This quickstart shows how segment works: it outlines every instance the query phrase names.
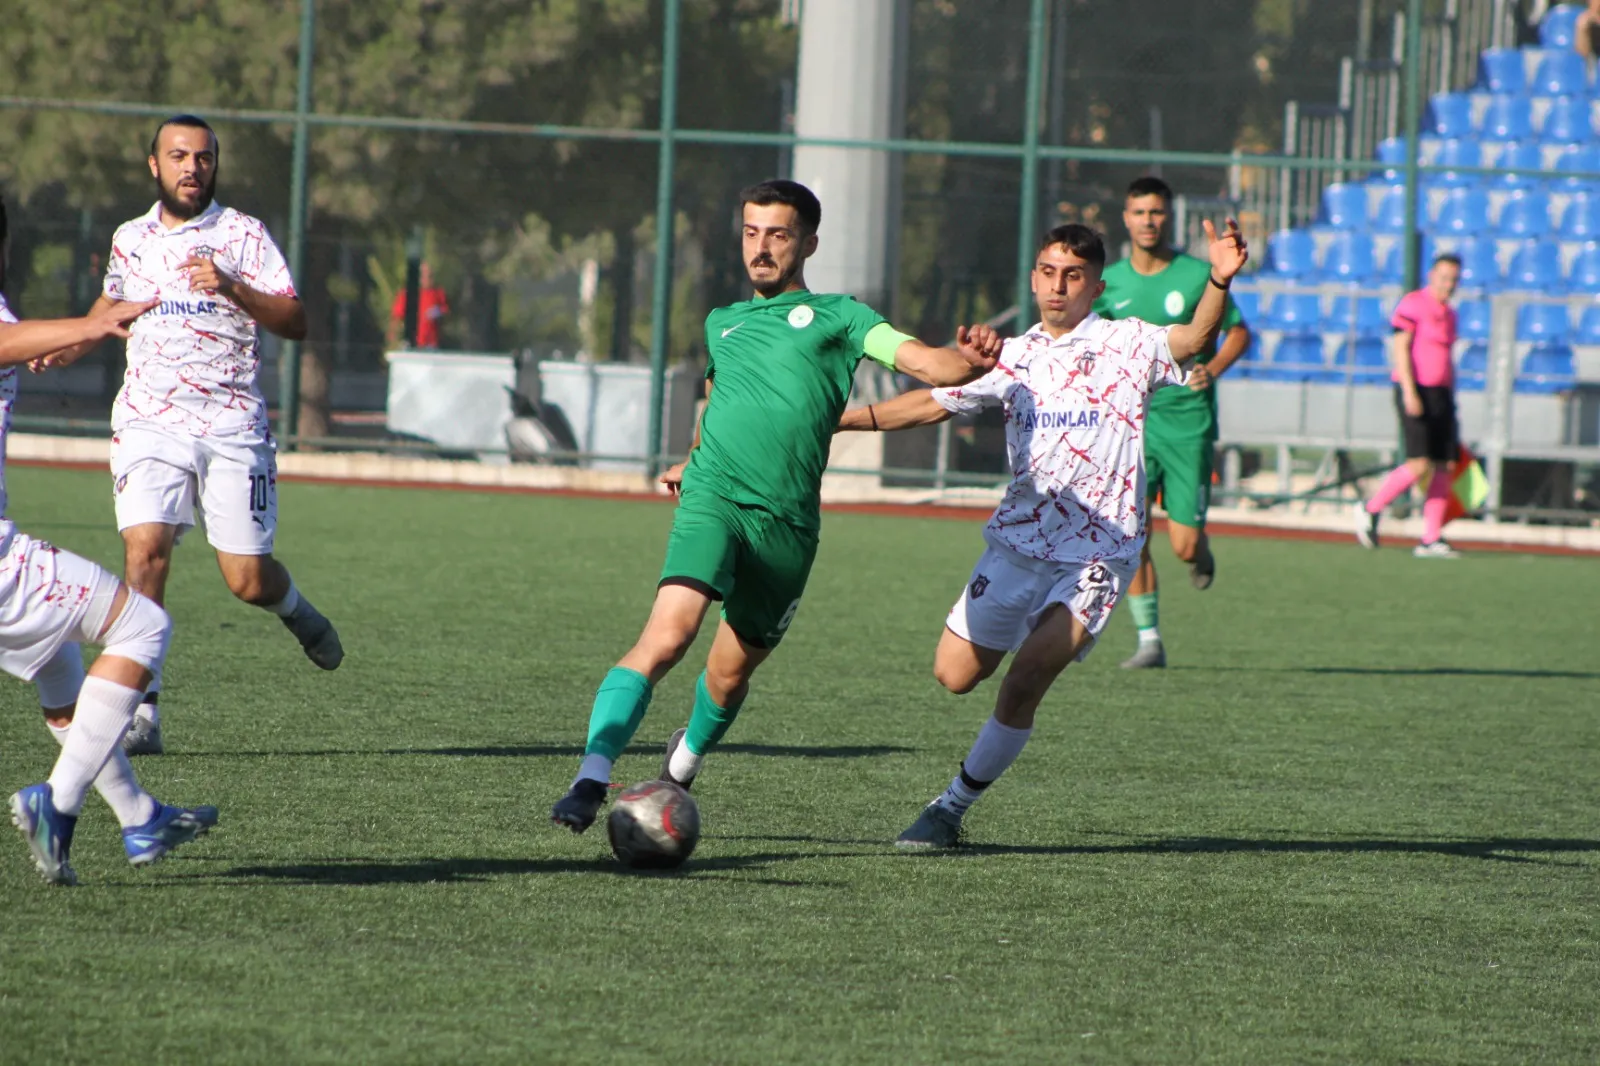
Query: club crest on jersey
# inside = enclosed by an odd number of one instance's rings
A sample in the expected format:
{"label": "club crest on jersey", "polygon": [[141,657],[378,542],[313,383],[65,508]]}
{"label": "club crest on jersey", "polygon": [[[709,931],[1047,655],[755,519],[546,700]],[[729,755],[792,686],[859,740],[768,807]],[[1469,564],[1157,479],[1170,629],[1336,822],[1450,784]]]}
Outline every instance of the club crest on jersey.
{"label": "club crest on jersey", "polygon": [[973,599],[981,598],[986,591],[991,581],[984,575],[979,574],[972,581],[969,588],[970,597]]}
{"label": "club crest on jersey", "polygon": [[1100,426],[1100,411],[1095,407],[1073,409],[1018,412],[1019,428],[1025,433],[1036,429],[1049,430],[1094,429]]}
{"label": "club crest on jersey", "polygon": [[814,318],[813,308],[802,304],[792,309],[787,318],[789,325],[795,329],[802,329],[810,325]]}
{"label": "club crest on jersey", "polygon": [[1164,302],[1164,309],[1169,317],[1177,317],[1182,315],[1186,301],[1183,293],[1175,290],[1168,292]]}

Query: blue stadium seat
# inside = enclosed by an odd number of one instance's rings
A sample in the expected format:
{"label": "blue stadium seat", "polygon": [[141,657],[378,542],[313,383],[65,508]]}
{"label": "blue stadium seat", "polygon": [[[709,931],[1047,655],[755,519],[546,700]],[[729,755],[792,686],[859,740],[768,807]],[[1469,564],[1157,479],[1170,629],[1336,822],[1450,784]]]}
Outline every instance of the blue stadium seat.
{"label": "blue stadium seat", "polygon": [[[1384,233],[1400,233],[1405,231],[1406,223],[1406,188],[1402,185],[1395,185],[1386,189],[1379,203],[1372,227],[1375,232]],[[1419,211],[1419,222],[1423,217],[1423,212]]]}
{"label": "blue stadium seat", "polygon": [[1458,187],[1450,190],[1433,223],[1429,228],[1433,232],[1458,235],[1482,233],[1489,228],[1488,211],[1488,198],[1486,192],[1476,187]]}
{"label": "blue stadium seat", "polygon": [[1600,194],[1583,192],[1572,195],[1561,217],[1559,234],[1564,240],[1600,240]]}
{"label": "blue stadium seat", "polygon": [[1339,230],[1325,249],[1321,276],[1327,281],[1358,283],[1371,278],[1376,270],[1371,234]]}
{"label": "blue stadium seat", "polygon": [[1518,188],[1535,187],[1542,181],[1545,175],[1542,146],[1536,142],[1526,141],[1511,145],[1496,159],[1495,166],[1512,172],[1494,179],[1496,185]]}
{"label": "blue stadium seat", "polygon": [[1281,338],[1271,357],[1269,366],[1262,369],[1259,375],[1272,380],[1289,381],[1304,381],[1320,375],[1327,370],[1320,334],[1312,333],[1288,334]]}
{"label": "blue stadium seat", "polygon": [[1548,52],[1540,62],[1530,88],[1533,95],[1554,97],[1587,95],[1588,89],[1588,79],[1585,59],[1571,49]]}
{"label": "blue stadium seat", "polygon": [[[1481,166],[1481,154],[1478,141],[1471,139],[1456,139],[1442,142],[1434,162],[1435,166],[1450,168],[1475,168]],[[1425,184],[1436,186],[1447,186],[1479,183],[1478,175],[1464,174],[1451,169],[1442,171],[1426,174],[1423,179]]]}
{"label": "blue stadium seat", "polygon": [[1571,291],[1583,293],[1600,293],[1600,245],[1590,241],[1583,247],[1575,258],[1567,273],[1568,287]]}
{"label": "blue stadium seat", "polygon": [[1406,138],[1397,136],[1384,139],[1376,147],[1376,157],[1378,161],[1393,167],[1403,166],[1406,158]]}
{"label": "blue stadium seat", "polygon": [[1323,224],[1341,229],[1352,229],[1365,228],[1367,223],[1367,189],[1361,184],[1340,182],[1331,184],[1323,188],[1321,206]]}
{"label": "blue stadium seat", "polygon": [[1404,241],[1393,244],[1385,255],[1373,280],[1379,284],[1398,284],[1403,280],[1404,264]]}
{"label": "blue stadium seat", "polygon": [[1344,294],[1333,298],[1322,323],[1323,332],[1349,334],[1353,332],[1358,337],[1382,337],[1392,331],[1382,301],[1377,297],[1363,297],[1353,298]]}
{"label": "blue stadium seat", "polygon": [[1577,343],[1588,345],[1600,345],[1600,304],[1594,304],[1585,308],[1579,320],[1578,328],[1574,338]]}
{"label": "blue stadium seat", "polygon": [[1574,354],[1571,348],[1564,344],[1539,344],[1532,349],[1524,360],[1514,384],[1515,389],[1519,391],[1541,393],[1553,393],[1569,391],[1574,387],[1576,374]]}
{"label": "blue stadium seat", "polygon": [[1253,328],[1259,328],[1261,323],[1261,293],[1252,289],[1241,289],[1237,281],[1232,287],[1230,293],[1231,299],[1241,315],[1245,323]]}
{"label": "blue stadium seat", "polygon": [[1561,267],[1559,245],[1552,241],[1544,240],[1529,240],[1518,249],[1507,272],[1505,281],[1508,288],[1550,293],[1561,293],[1565,288]]}
{"label": "blue stadium seat", "polygon": [[1476,342],[1469,345],[1464,351],[1456,368],[1458,389],[1465,391],[1482,391],[1485,387],[1488,359],[1488,347],[1486,342]]}
{"label": "blue stadium seat", "polygon": [[1307,334],[1319,329],[1321,320],[1321,301],[1317,293],[1293,292],[1278,295],[1272,304],[1269,316],[1270,325],[1290,333]]}
{"label": "blue stadium seat", "polygon": [[1265,269],[1268,273],[1288,277],[1305,277],[1315,273],[1315,242],[1310,233],[1302,229],[1280,230],[1269,237]]}
{"label": "blue stadium seat", "polygon": [[1545,343],[1558,343],[1566,340],[1570,330],[1570,323],[1565,304],[1528,303],[1518,308],[1516,339],[1520,341],[1531,341]]}
{"label": "blue stadium seat", "polygon": [[1483,51],[1480,55],[1479,82],[1483,88],[1493,93],[1502,94],[1522,93],[1526,91],[1526,73],[1521,49],[1511,48],[1491,48]]}
{"label": "blue stadium seat", "polygon": [[1427,127],[1440,137],[1449,138],[1468,137],[1474,135],[1475,130],[1472,119],[1472,99],[1468,93],[1440,93],[1434,95],[1429,102],[1430,116]]}
{"label": "blue stadium seat", "polygon": [[1570,50],[1575,47],[1576,27],[1577,20],[1582,11],[1582,6],[1578,4],[1562,4],[1551,8],[1540,23],[1539,36],[1542,47],[1550,49],[1565,49]]}
{"label": "blue stadium seat", "polygon": [[[1555,168],[1558,172],[1569,175],[1585,173],[1600,175],[1600,147],[1592,144],[1571,145],[1558,157]],[[1575,189],[1590,189],[1600,191],[1600,177],[1588,178],[1569,176],[1561,179],[1559,184],[1564,188]]]}
{"label": "blue stadium seat", "polygon": [[1533,136],[1531,100],[1528,96],[1497,93],[1492,96],[1481,125],[1482,135],[1488,139],[1517,141]]}
{"label": "blue stadium seat", "polygon": [[[1499,266],[1494,238],[1487,236],[1463,238],[1454,251],[1463,260],[1460,284],[1466,287],[1494,291],[1502,287],[1503,279]],[[1431,254],[1425,261],[1431,263]]]}
{"label": "blue stadium seat", "polygon": [[1534,190],[1521,190],[1512,195],[1503,206],[1496,229],[1499,233],[1519,237],[1541,237],[1550,232],[1550,200],[1544,193]]}
{"label": "blue stadium seat", "polygon": [[1347,369],[1350,379],[1359,384],[1378,384],[1390,379],[1389,360],[1387,347],[1382,337],[1366,336],[1345,340],[1335,352],[1334,366]]}
{"label": "blue stadium seat", "polygon": [[1545,143],[1558,144],[1586,143],[1595,139],[1590,110],[1590,100],[1586,97],[1560,97],[1552,101],[1540,137]]}
{"label": "blue stadium seat", "polygon": [[1467,300],[1460,303],[1457,308],[1458,328],[1458,337],[1467,340],[1488,340],[1491,317],[1491,306],[1488,300]]}

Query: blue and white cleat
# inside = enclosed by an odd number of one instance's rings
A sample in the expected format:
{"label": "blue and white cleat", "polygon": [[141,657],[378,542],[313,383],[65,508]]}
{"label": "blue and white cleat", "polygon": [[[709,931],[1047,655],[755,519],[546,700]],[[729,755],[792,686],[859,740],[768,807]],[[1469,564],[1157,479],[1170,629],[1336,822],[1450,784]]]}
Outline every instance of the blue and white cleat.
{"label": "blue and white cleat", "polygon": [[24,788],[12,796],[10,802],[13,822],[23,834],[39,870],[48,883],[69,886],[77,883],[77,877],[68,860],[70,848],[77,818],[62,813],[55,808],[51,786],[47,782]]}
{"label": "blue and white cleat", "polygon": [[217,824],[219,815],[215,806],[202,806],[190,809],[170,806],[158,802],[156,815],[144,825],[122,829],[123,844],[130,863],[137,866],[154,863],[176,848],[200,837]]}

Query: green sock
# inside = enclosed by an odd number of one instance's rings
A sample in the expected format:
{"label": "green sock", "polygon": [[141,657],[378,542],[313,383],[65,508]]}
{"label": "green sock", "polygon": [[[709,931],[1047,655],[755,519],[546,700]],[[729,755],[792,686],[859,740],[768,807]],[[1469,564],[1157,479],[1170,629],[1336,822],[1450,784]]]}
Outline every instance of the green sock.
{"label": "green sock", "polygon": [[694,709],[688,725],[684,743],[692,754],[704,755],[721,740],[737,716],[743,703],[726,708],[718,706],[708,694],[704,672],[697,679]]}
{"label": "green sock", "polygon": [[1134,621],[1142,637],[1147,632],[1158,633],[1158,593],[1154,591],[1148,593],[1127,596]]}
{"label": "green sock", "polygon": [[632,739],[643,718],[652,696],[652,686],[645,676],[635,671],[618,666],[610,670],[597,691],[591,714],[585,753],[600,755],[614,762]]}

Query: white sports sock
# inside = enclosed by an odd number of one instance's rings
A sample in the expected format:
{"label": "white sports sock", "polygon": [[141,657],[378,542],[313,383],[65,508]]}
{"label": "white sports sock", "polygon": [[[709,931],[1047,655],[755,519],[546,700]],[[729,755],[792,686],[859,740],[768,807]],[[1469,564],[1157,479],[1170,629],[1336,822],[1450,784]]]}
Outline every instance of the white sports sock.
{"label": "white sports sock", "polygon": [[57,810],[72,817],[80,813],[86,793],[120,744],[143,694],[140,690],[125,687],[92,675],[83,682],[74,719],[49,780]]}
{"label": "white sports sock", "polygon": [[1004,725],[992,716],[982,728],[959,773],[948,788],[935,802],[959,816],[964,815],[967,810],[1019,755],[1031,735],[1032,729],[1020,729]]}
{"label": "white sports sock", "polygon": [[1151,628],[1137,630],[1140,644],[1160,643],[1161,639],[1157,627],[1149,627]]}
{"label": "white sports sock", "polygon": [[980,798],[983,790],[970,787],[959,773],[943,794],[935,800],[935,803],[959,816],[964,816],[968,808]]}
{"label": "white sports sock", "polygon": [[[123,828],[143,825],[156,815],[158,803],[138,782],[129,759],[118,745],[94,782],[94,787],[106,801]],[[71,727],[47,724],[58,745],[64,745]]]}
{"label": "white sports sock", "polygon": [[669,761],[668,773],[675,781],[686,782],[697,776],[703,763],[704,756],[693,753],[685,742],[681,742],[674,751]]}
{"label": "white sports sock", "polygon": [[301,596],[291,577],[288,591],[282,600],[275,604],[267,605],[267,610],[281,617],[288,617],[300,606]]}
{"label": "white sports sock", "polygon": [[584,756],[574,783],[586,779],[598,781],[603,784],[609,785],[613,761],[599,754],[589,754]]}

